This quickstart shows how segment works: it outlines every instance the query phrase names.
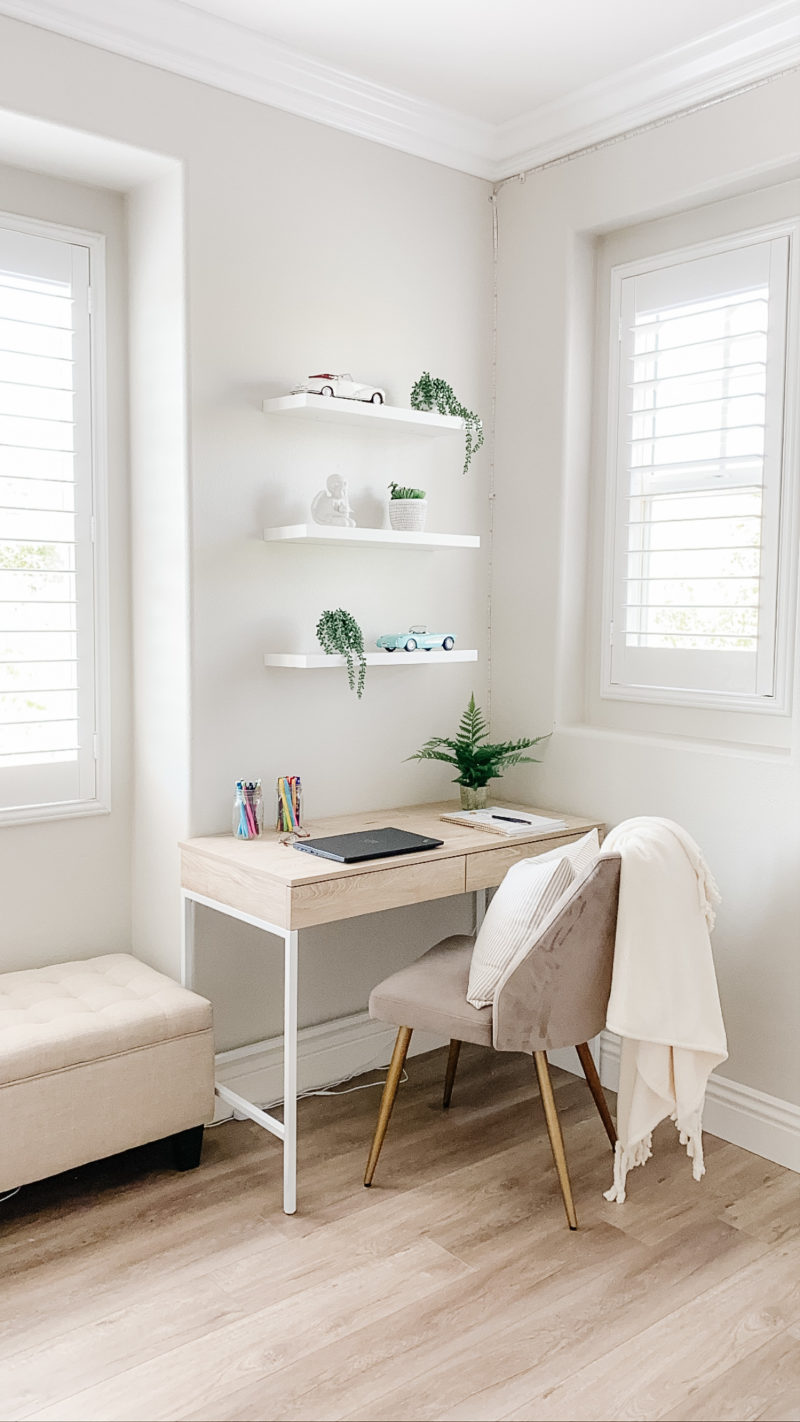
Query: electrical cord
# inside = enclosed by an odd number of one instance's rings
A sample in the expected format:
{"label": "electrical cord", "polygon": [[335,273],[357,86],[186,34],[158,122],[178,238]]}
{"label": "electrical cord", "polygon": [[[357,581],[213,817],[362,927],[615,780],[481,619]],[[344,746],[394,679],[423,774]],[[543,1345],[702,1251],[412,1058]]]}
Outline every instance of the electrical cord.
{"label": "electrical cord", "polygon": [[[380,1080],[347,1087],[346,1083],[353,1081],[355,1077],[363,1075],[367,1072],[382,1069],[378,1067],[365,1067],[323,1087],[310,1089],[298,1093],[297,1100],[301,1100],[316,1096],[329,1097],[341,1096],[355,1092],[385,1086],[386,1079],[385,1075]],[[283,1098],[266,1103],[257,1103],[262,1110],[270,1110],[283,1105]],[[213,1122],[207,1129],[227,1123],[231,1118],[227,1117],[221,1120]],[[404,1068],[400,1080],[399,1085],[407,1083],[409,1079],[407,1072]],[[345,1090],[337,1089],[344,1086]]]}

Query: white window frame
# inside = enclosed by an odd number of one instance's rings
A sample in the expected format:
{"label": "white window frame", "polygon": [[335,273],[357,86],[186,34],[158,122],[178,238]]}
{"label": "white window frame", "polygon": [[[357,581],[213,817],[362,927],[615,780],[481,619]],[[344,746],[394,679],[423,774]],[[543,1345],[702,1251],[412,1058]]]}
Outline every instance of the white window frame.
{"label": "white window frame", "polygon": [[86,737],[80,769],[81,799],[0,808],[0,827],[109,813],[111,809],[110,724],[110,653],[108,544],[107,367],[106,332],[106,240],[103,234],[0,211],[0,227],[88,249],[89,275],[89,418],[91,449],[88,497],[90,501],[91,588],[84,591],[83,602],[90,601],[93,631],[93,671],[91,700],[94,725],[78,732]]}
{"label": "white window frame", "polygon": [[[793,645],[796,614],[798,512],[800,500],[797,448],[800,311],[800,220],[789,220],[750,229],[615,266],[611,270],[605,520],[603,563],[601,676],[600,699],[783,715],[790,715],[793,672]],[[779,525],[777,545],[778,566],[776,583],[774,679],[772,696],[628,684],[612,681],[612,635],[618,567],[618,513],[622,464],[620,453],[623,435],[621,340],[622,283],[624,279],[781,237],[788,238],[788,258]]]}

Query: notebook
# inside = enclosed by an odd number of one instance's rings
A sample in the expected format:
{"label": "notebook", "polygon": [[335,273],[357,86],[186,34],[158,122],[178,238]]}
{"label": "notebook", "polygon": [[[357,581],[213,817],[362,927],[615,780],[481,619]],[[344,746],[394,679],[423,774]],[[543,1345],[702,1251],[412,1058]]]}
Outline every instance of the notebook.
{"label": "notebook", "polygon": [[441,846],[442,840],[425,836],[391,827],[375,829],[296,842],[292,847],[297,850],[344,863],[352,863],[404,854]]}
{"label": "notebook", "polygon": [[538,833],[556,832],[567,829],[566,822],[560,818],[536,815],[519,809],[496,806],[491,806],[481,810],[448,812],[440,814],[440,819],[456,824],[473,827],[488,832],[506,837],[529,836],[531,832]]}

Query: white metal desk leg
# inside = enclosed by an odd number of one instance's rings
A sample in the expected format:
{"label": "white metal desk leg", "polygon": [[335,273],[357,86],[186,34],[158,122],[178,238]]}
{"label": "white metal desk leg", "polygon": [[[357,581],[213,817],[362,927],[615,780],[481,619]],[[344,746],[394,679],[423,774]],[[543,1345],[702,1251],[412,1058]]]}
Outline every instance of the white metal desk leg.
{"label": "white metal desk leg", "polygon": [[486,913],[486,906],[487,890],[484,888],[475,891],[475,933],[479,931]]}
{"label": "white metal desk leg", "polygon": [[292,931],[285,935],[284,1005],[284,1135],[283,1148],[284,1170],[284,1212],[292,1215],[296,1210],[297,1105],[297,996],[298,974],[298,931]]}
{"label": "white metal desk leg", "polygon": [[184,893],[182,899],[181,981],[184,987],[191,988],[193,984],[194,966],[194,947],[195,905],[194,901]]}

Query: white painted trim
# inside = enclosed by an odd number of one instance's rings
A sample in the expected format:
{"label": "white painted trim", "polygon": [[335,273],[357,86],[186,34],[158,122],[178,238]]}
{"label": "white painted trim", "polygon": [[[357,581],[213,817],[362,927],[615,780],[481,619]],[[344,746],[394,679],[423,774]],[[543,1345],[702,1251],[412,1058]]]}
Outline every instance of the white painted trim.
{"label": "white painted trim", "polygon": [[[800,1173],[800,1106],[712,1073],[708,1086],[703,1117],[703,1127],[706,1132]],[[618,1089],[620,1042],[614,1035],[604,1031],[600,1036],[599,1073],[603,1085],[612,1091]]]}
{"label": "white painted trim", "polygon": [[540,107],[494,129],[495,180],[499,180],[577,152],[696,107],[706,105],[800,65],[800,14],[795,0],[784,0],[665,54],[623,70],[598,83],[587,86],[560,100]]}
{"label": "white painted trim", "polygon": [[0,0],[0,13],[420,157],[481,177],[495,181],[720,98],[800,64],[800,14],[795,0],[784,0],[686,45],[498,125],[466,115],[360,78],[267,39],[263,33],[206,13],[181,0],[136,0],[121,24],[107,0]]}
{"label": "white painted trim", "polygon": [[[800,1172],[800,1107],[715,1074],[709,1080],[703,1128],[722,1139],[789,1168]],[[298,1031],[298,1092],[302,1094],[389,1064],[397,1029],[370,1019],[366,1011]],[[267,1107],[277,1104],[282,1098],[282,1038],[276,1038],[218,1054],[215,1074],[219,1082],[248,1100]],[[602,1083],[610,1090],[617,1090],[619,1063],[619,1040],[605,1030],[592,1046]],[[548,1053],[551,1064],[576,1075],[583,1075],[573,1047]],[[446,1045],[445,1041],[428,1033],[413,1033],[409,1057]],[[228,1119],[231,1113],[218,1101],[216,1120]]]}
{"label": "white painted trim", "polygon": [[1,0],[0,13],[131,58],[423,158],[485,178],[493,176],[492,125],[349,74],[268,39],[260,32],[199,10],[181,0],[135,0],[121,24],[117,17],[120,8],[101,0]]}
{"label": "white painted trim", "polygon": [[[396,1028],[370,1019],[368,1013],[364,1012],[299,1030],[298,1035],[298,1094],[320,1089],[354,1075],[388,1066],[396,1036]],[[218,1054],[216,1058],[216,1078],[219,1083],[250,1101],[271,1107],[281,1101],[283,1093],[283,1038],[277,1037]],[[418,1055],[444,1045],[446,1041],[426,1033],[414,1033],[408,1056]],[[227,1119],[231,1115],[218,1100],[215,1120]]]}

